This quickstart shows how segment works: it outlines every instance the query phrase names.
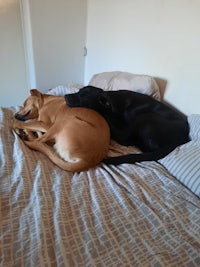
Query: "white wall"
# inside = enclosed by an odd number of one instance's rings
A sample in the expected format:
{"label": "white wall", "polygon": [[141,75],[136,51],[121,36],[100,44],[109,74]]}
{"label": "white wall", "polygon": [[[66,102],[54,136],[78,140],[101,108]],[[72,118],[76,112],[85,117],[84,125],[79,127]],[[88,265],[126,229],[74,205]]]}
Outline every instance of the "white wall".
{"label": "white wall", "polygon": [[25,65],[24,51],[22,34],[20,12],[20,4],[19,0],[0,0],[0,96],[0,106],[14,106],[20,104],[24,101],[24,97],[27,93],[27,87]]}
{"label": "white wall", "polygon": [[200,107],[199,103],[200,95],[200,55],[199,51],[200,45],[200,0],[111,0],[88,0],[87,49],[88,47],[88,54],[86,64],[85,83],[87,83],[93,74],[104,71],[119,70],[152,75],[164,81],[159,84],[162,86],[166,83],[165,99],[186,114],[195,113],[200,113]]}
{"label": "white wall", "polygon": [[[52,88],[60,84],[64,84],[71,82],[84,83],[84,67],[85,65],[84,50],[86,34],[86,0],[28,0],[23,0],[25,4],[29,3],[30,18],[25,18],[30,20],[31,34],[33,53],[33,64],[32,68],[35,72],[30,75],[35,75],[35,86],[42,91],[46,91],[46,89]],[[26,28],[26,20],[24,27]],[[30,35],[26,37],[30,39]]]}
{"label": "white wall", "polygon": [[[159,78],[164,81],[160,86],[166,85],[165,99],[187,114],[200,112],[199,100],[200,96],[200,55],[199,51],[200,43],[200,0],[194,0],[88,0],[88,10],[86,10],[86,0],[21,0],[23,2],[30,2],[31,25],[33,34],[33,43],[35,78],[38,88],[44,90],[55,86],[59,84],[73,81],[83,83],[84,77],[84,65],[83,48],[85,44],[86,15],[88,11],[87,34],[87,42],[88,54],[85,67],[85,85],[93,74],[98,72],[116,70],[122,70],[137,73],[145,73]],[[28,93],[29,89],[26,79],[24,52],[20,13],[20,0],[15,0],[0,0],[0,34],[1,38],[0,47],[0,106],[8,106],[21,104]]]}

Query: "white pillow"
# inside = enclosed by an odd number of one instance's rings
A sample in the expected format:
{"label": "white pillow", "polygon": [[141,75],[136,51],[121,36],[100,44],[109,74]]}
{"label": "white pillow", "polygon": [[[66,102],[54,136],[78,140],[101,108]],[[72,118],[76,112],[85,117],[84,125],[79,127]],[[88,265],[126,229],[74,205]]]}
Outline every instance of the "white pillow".
{"label": "white pillow", "polygon": [[200,198],[200,115],[196,115],[190,115],[188,118],[190,129],[190,135],[191,141],[178,147],[168,155],[159,161],[169,172],[187,187]]}
{"label": "white pillow", "polygon": [[198,114],[193,114],[189,116],[188,117],[188,121],[190,128],[190,138],[193,140],[200,138],[200,115]]}
{"label": "white pillow", "polygon": [[83,86],[84,85],[76,84],[70,84],[66,85],[60,85],[54,88],[49,90],[47,93],[48,94],[59,96],[64,96],[65,94],[74,93],[78,92]]}
{"label": "white pillow", "polygon": [[168,155],[164,158],[158,161],[173,175],[173,176],[181,182],[200,198],[200,139],[198,139],[189,142],[183,145],[178,147]]}
{"label": "white pillow", "polygon": [[[159,88],[156,82],[151,76],[145,75],[138,75],[125,72],[116,71],[114,72],[105,72],[97,74],[94,75],[90,81],[89,84],[90,85],[101,88],[105,90],[116,90],[125,89],[134,91],[146,94],[151,96],[158,100],[160,100],[160,93]],[[46,93],[54,95],[62,96],[69,93],[74,93],[80,91],[78,90],[85,86],[78,84],[70,84],[66,85],[60,85],[50,90]]]}
{"label": "white pillow", "polygon": [[126,72],[114,71],[112,72],[105,72],[97,74],[94,75],[91,79],[89,83],[89,85],[90,85],[101,88],[105,90],[116,90],[125,89],[149,95],[153,97],[158,100],[160,100],[160,93],[159,88],[156,82],[151,76],[145,75],[139,75]]}

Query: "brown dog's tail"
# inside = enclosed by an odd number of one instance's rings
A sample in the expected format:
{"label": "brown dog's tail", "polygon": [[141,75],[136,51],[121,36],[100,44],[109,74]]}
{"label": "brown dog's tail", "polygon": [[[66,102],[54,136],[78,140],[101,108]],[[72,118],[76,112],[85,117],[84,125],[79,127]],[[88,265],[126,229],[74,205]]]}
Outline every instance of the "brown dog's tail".
{"label": "brown dog's tail", "polygon": [[85,160],[80,159],[80,161],[72,163],[70,162],[68,162],[60,158],[56,153],[50,146],[45,143],[35,140],[33,141],[24,141],[24,142],[28,147],[32,149],[40,152],[44,154],[56,165],[62,169],[66,171],[77,172],[83,171],[89,169],[90,166],[89,166],[88,162],[84,161]]}
{"label": "brown dog's tail", "polygon": [[135,154],[130,154],[113,157],[108,157],[102,160],[103,163],[111,165],[117,165],[125,163],[129,163],[132,164],[137,162],[150,161],[156,161],[166,156],[175,149],[175,146],[173,146],[166,148],[162,148],[156,151],[150,152],[141,153]]}

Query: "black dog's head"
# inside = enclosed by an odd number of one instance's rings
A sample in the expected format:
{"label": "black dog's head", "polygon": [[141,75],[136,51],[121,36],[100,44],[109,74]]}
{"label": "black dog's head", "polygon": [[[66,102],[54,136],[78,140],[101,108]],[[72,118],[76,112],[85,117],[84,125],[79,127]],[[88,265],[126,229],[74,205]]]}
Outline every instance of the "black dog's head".
{"label": "black dog's head", "polygon": [[68,106],[73,107],[81,107],[90,108],[95,110],[103,115],[108,112],[112,110],[111,104],[109,100],[109,96],[107,92],[102,89],[96,87],[90,86],[86,86],[79,90],[79,92],[65,95],[65,100]]}

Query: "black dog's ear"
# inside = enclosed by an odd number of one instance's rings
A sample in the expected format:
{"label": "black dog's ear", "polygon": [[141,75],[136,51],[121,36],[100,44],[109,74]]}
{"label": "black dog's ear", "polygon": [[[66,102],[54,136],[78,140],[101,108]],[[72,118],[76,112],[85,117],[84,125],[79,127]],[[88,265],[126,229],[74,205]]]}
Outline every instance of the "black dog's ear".
{"label": "black dog's ear", "polygon": [[110,105],[110,104],[106,97],[102,95],[99,97],[99,102],[102,106],[107,107],[111,106]]}

